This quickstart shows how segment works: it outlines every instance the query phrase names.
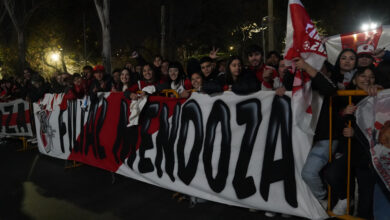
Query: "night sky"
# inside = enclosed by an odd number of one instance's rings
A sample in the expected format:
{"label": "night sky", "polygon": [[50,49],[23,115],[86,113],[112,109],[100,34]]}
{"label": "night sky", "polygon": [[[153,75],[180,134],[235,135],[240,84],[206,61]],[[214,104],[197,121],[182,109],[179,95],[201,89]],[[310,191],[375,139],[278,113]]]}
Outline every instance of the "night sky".
{"label": "night sky", "polygon": [[[160,6],[164,3],[167,7],[167,33],[168,48],[177,48],[183,45],[191,47],[193,51],[197,49],[207,51],[213,46],[228,50],[228,46],[239,41],[239,37],[232,37],[232,30],[240,25],[255,22],[261,24],[261,18],[267,15],[267,0],[188,0],[184,1],[174,0],[139,0],[135,1],[113,0],[111,4],[111,32],[113,55],[120,49],[132,50],[146,47],[148,53],[152,54],[158,52],[160,37]],[[89,48],[96,46],[97,52],[101,45],[101,32],[100,25],[93,0],[81,0],[54,1],[46,0],[44,6],[36,11],[26,26],[26,34],[27,38],[33,33],[37,31],[37,25],[44,24],[51,21],[51,25],[61,24],[61,32],[66,38],[66,45],[73,47],[74,42],[82,40],[83,32],[83,15],[85,14],[88,38]],[[327,35],[331,35],[359,30],[362,22],[370,20],[386,24],[390,22],[388,12],[390,8],[390,1],[380,0],[373,1],[353,0],[329,0],[325,1],[301,0],[313,20],[319,21],[319,25],[325,29]],[[277,49],[283,49],[282,43],[284,39],[288,0],[274,0],[275,33]],[[7,45],[16,43],[16,35],[10,19],[6,16],[1,24],[0,42]],[[260,43],[260,33],[251,40]]]}

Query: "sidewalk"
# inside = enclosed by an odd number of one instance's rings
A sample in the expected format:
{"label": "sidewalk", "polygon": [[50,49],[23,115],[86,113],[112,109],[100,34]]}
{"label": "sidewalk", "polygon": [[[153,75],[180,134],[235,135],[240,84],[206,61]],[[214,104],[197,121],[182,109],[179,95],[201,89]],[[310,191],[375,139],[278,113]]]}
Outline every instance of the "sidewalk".
{"label": "sidewalk", "polygon": [[[16,152],[20,144],[16,141],[12,141],[0,146],[0,154],[2,158],[0,162],[0,220],[18,219],[57,219],[69,219],[73,220],[84,219],[108,219],[112,220],[121,219],[179,219],[183,220],[228,219],[236,220],[241,219],[249,220],[270,219],[286,219],[279,216],[272,218],[265,217],[263,212],[251,213],[247,209],[210,202],[198,204],[193,208],[189,208],[189,200],[180,201],[171,197],[174,192],[134,180],[96,168],[85,165],[71,169],[64,169],[66,161],[49,157],[39,154],[37,148],[26,152]],[[287,218],[293,220],[302,218]]]}

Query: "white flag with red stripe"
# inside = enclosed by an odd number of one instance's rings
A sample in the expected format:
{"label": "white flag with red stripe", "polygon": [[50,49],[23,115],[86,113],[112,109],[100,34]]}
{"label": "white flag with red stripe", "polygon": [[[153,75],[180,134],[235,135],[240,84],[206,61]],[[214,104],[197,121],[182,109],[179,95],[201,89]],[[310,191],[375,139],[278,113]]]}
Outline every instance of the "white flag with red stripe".
{"label": "white flag with red stripe", "polygon": [[383,90],[375,97],[368,97],[358,103],[355,115],[356,117],[356,122],[358,126],[368,140],[372,166],[374,168],[384,185],[388,189],[387,193],[390,193],[390,89]]}
{"label": "white flag with red stripe", "polygon": [[340,34],[332,36],[326,39],[325,44],[329,62],[334,65],[340,52],[344,49],[349,48],[353,49],[356,51],[358,46],[363,44],[372,45],[376,49],[383,49],[390,50],[390,26],[386,25],[387,26],[381,26],[376,29],[368,31],[345,33],[347,34]]}
{"label": "white flag with red stripe", "polygon": [[[289,0],[289,5],[288,9],[286,37],[285,59],[286,65],[291,65],[291,62],[294,58],[299,57],[303,58],[305,62],[309,64],[315,69],[320,70],[327,57],[327,55],[322,44],[321,39],[314,25],[301,2],[298,0]],[[312,95],[310,78],[306,72],[297,71],[294,78],[292,104],[294,122],[304,131],[308,133],[314,133],[314,126],[312,126],[312,101],[313,97]]]}

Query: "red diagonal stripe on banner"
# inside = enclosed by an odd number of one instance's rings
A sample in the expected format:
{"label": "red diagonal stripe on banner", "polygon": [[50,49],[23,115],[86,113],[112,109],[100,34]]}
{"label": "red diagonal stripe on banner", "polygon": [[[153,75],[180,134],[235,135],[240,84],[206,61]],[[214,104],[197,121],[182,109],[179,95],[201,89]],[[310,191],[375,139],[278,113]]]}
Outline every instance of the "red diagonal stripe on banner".
{"label": "red diagonal stripe on banner", "polygon": [[[84,154],[84,150],[86,146],[83,146],[83,153],[77,152],[73,152],[69,155],[68,160],[73,160],[78,161],[107,170],[114,172],[120,167],[122,163],[117,163],[114,157],[113,151],[113,147],[117,136],[117,126],[119,122],[118,114],[120,111],[120,107],[123,95],[123,93],[111,93],[107,98],[108,106],[105,121],[101,130],[99,139],[100,141],[100,145],[104,147],[106,155],[106,158],[102,159],[95,158],[92,148],[93,147],[89,147],[89,151],[87,155]],[[177,99],[161,97],[149,97],[148,102],[160,102],[160,107],[158,116],[152,119],[148,131],[151,135],[158,131],[159,127],[160,114],[162,107],[162,103],[166,104],[169,110],[169,117],[173,116],[174,107],[177,102],[183,103],[187,100],[183,99]],[[139,133],[137,145],[137,149],[138,151],[141,142],[140,131]],[[101,107],[100,106],[96,114],[98,117],[101,113]],[[80,142],[80,133],[77,138],[77,142]],[[122,143],[118,151],[119,153],[122,149]],[[129,112],[127,112],[127,119],[129,115]],[[84,125],[84,130],[86,129],[86,125]],[[97,123],[97,119],[95,125],[95,127]],[[84,137],[84,143],[86,137]]]}
{"label": "red diagonal stripe on banner", "polygon": [[[11,116],[11,120],[9,124],[9,126],[13,126],[17,125],[17,121],[18,113],[13,113]],[[30,114],[29,110],[26,110],[24,113],[25,120],[26,124],[29,124],[30,122]],[[6,114],[2,116],[2,121],[1,125],[4,127],[6,126],[6,122],[9,116],[9,114]]]}

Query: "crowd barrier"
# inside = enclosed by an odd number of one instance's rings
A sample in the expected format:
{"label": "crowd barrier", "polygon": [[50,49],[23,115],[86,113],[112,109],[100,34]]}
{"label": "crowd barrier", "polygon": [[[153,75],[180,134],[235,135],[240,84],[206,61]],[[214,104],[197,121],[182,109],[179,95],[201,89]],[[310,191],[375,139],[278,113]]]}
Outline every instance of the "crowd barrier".
{"label": "crowd barrier", "polygon": [[[339,216],[336,215],[332,212],[331,207],[331,200],[332,196],[331,192],[332,192],[331,188],[328,184],[328,202],[327,211],[330,216],[332,216],[336,217],[340,219],[353,220],[358,220],[363,218],[361,218],[355,217],[351,215],[350,214],[350,187],[351,181],[350,177],[351,173],[351,165],[350,167],[351,159],[351,138],[348,138],[348,154],[347,177],[347,212],[345,215]],[[333,98],[331,97],[330,96],[329,109],[329,163],[333,162],[332,161],[332,125],[333,123],[332,118]],[[348,104],[352,104],[352,96],[368,96],[367,92],[360,90],[341,90],[337,91],[337,96],[348,96]],[[348,123],[348,127],[351,127],[351,120],[349,120]]]}

